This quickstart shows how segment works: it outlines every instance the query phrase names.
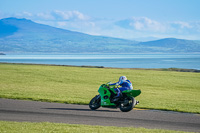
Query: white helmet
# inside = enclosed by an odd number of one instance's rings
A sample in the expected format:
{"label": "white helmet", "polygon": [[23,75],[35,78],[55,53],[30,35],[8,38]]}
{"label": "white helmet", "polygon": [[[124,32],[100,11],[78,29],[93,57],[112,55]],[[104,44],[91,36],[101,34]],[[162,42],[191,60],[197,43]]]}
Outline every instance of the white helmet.
{"label": "white helmet", "polygon": [[119,83],[121,83],[127,80],[126,76],[121,76],[119,79]]}

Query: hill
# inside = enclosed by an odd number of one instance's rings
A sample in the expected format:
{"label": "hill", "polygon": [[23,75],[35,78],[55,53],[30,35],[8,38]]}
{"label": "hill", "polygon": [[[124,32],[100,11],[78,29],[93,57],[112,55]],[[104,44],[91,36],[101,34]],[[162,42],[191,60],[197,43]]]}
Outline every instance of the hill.
{"label": "hill", "polygon": [[137,45],[141,45],[139,46],[144,47],[146,51],[158,52],[159,51],[163,52],[180,53],[180,52],[183,53],[187,52],[189,53],[196,52],[200,52],[200,43],[199,41],[189,40],[180,39],[170,38],[164,38],[166,39],[155,40],[157,41],[142,42]]}
{"label": "hill", "polygon": [[25,19],[7,18],[5,19],[0,20],[0,29],[4,29],[0,31],[0,51],[3,52],[60,52],[65,53],[65,52],[69,53],[76,52],[107,52],[109,51],[114,52],[118,51],[119,47],[118,46],[128,47],[136,42],[122,39],[112,38],[100,36],[93,36],[77,32],[56,28],[49,26],[32,22],[32,21]]}
{"label": "hill", "polygon": [[0,52],[5,53],[27,53],[32,52],[47,53],[95,53],[93,52],[102,53],[150,53],[155,52],[168,53],[173,52],[171,53],[190,52],[200,52],[200,42],[198,41],[174,39],[171,38],[148,42],[139,42],[128,40],[116,38],[100,36],[94,36],[78,32],[71,31],[57,28],[33,22],[33,21],[25,19],[10,18],[0,19]]}

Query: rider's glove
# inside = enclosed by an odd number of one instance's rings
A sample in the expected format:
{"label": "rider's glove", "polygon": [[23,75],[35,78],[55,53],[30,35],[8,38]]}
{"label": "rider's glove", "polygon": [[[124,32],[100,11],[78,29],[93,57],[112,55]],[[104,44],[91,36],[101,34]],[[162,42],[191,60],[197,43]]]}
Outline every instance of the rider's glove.
{"label": "rider's glove", "polygon": [[108,87],[111,85],[107,84],[105,85]]}

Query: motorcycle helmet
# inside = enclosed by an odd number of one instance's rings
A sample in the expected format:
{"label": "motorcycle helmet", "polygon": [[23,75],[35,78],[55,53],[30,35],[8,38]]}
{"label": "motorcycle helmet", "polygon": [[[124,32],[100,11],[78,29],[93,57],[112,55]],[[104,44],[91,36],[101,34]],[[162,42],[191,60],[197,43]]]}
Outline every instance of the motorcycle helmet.
{"label": "motorcycle helmet", "polygon": [[126,76],[121,76],[119,79],[119,83],[121,83],[127,80]]}

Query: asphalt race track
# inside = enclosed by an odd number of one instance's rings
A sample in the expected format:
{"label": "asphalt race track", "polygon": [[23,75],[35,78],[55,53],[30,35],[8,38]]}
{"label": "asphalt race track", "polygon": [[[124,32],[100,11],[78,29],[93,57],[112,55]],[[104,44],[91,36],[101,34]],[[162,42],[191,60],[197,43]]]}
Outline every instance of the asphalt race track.
{"label": "asphalt race track", "polygon": [[160,129],[176,130],[181,131],[185,131],[200,132],[200,114],[181,113],[166,111],[144,110],[133,110],[129,112],[122,112],[118,109],[101,108],[95,111],[89,109],[88,105],[76,105],[68,104],[52,103],[29,101],[20,100],[4,99],[0,99],[0,120],[11,121],[16,121],[23,122],[21,121],[38,122],[51,122],[64,123],[77,124],[98,125],[109,126],[132,127],[141,127],[153,129],[155,128]]}

